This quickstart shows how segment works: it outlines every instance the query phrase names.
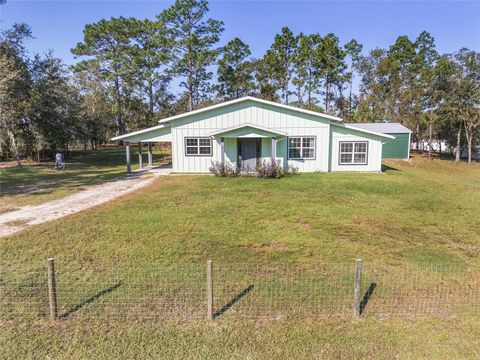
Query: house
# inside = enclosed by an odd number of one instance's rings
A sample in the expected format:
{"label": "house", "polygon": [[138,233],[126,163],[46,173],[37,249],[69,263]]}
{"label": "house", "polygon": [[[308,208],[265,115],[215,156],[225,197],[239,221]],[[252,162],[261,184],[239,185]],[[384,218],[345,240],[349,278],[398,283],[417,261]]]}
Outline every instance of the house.
{"label": "house", "polygon": [[408,160],[410,157],[411,137],[412,131],[399,123],[380,122],[382,123],[360,123],[350,124],[350,125],[360,129],[369,130],[374,132],[378,132],[394,136],[394,139],[385,143],[382,150],[382,158],[387,159],[401,159]]}
{"label": "house", "polygon": [[151,146],[152,142],[171,142],[172,150],[172,171],[178,173],[208,173],[212,162],[228,163],[242,171],[254,170],[258,161],[274,160],[286,167],[291,165],[297,168],[299,172],[315,172],[352,171],[381,172],[382,147],[385,142],[393,140],[394,136],[345,124],[340,118],[252,97],[244,97],[164,119],[156,126],[115,137],[111,140],[123,140],[126,147],[127,171],[130,172],[130,143],[138,143],[140,169],[142,165],[141,158],[142,143],[148,143],[149,165],[152,165]]}

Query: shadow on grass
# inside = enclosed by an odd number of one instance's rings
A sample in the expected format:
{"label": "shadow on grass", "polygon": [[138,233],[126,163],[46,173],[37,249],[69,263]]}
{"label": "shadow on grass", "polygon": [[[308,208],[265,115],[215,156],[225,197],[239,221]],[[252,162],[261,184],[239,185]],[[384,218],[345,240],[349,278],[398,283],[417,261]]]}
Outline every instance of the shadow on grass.
{"label": "shadow on grass", "polygon": [[382,164],[381,166],[381,170],[382,172],[397,171],[402,171],[396,168],[394,168],[385,164]]}
{"label": "shadow on grass", "polygon": [[250,285],[239,293],[226,304],[218,311],[214,313],[213,318],[214,316],[214,319],[220,316],[233,306],[233,305],[239,301],[250,292],[254,288],[254,284]]}
{"label": "shadow on grass", "polygon": [[[84,186],[97,185],[115,181],[125,179],[126,173],[124,167],[125,160],[124,149],[116,149],[110,150],[106,149],[89,153],[81,153],[77,154],[68,161],[67,159],[67,166],[65,170],[57,171],[53,171],[53,163],[42,163],[38,165],[33,165],[23,166],[19,168],[14,167],[2,169],[2,174],[0,178],[0,185],[2,189],[0,197],[14,196],[19,195],[47,195],[54,192],[58,189],[64,189],[68,191],[72,189],[77,190]],[[154,154],[153,160],[155,166],[164,166],[163,162],[169,158],[162,155],[161,160],[158,154]],[[136,165],[132,164],[134,169]]]}
{"label": "shadow on grass", "polygon": [[118,283],[108,288],[102,290],[91,297],[76,305],[72,308],[70,309],[59,317],[62,320],[67,318],[71,315],[78,311],[86,305],[87,305],[95,301],[101,297],[110,293],[122,286],[121,282],[118,282]]}
{"label": "shadow on grass", "polygon": [[375,284],[377,283],[371,283],[369,287],[363,297],[361,302],[360,303],[360,315],[363,313],[367,305],[369,300],[373,294],[374,291],[377,285]]}

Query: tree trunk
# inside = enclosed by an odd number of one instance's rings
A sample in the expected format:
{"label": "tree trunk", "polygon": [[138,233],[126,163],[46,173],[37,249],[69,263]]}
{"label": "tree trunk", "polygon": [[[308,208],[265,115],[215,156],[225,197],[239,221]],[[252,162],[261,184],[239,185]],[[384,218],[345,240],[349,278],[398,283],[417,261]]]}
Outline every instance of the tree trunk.
{"label": "tree trunk", "polygon": [[188,111],[192,111],[193,109],[193,98],[192,93],[193,91],[192,86],[189,85],[188,96],[189,96],[188,101]]}
{"label": "tree trunk", "polygon": [[117,113],[117,121],[118,133],[116,134],[120,135],[123,134],[123,123],[121,111],[120,89],[119,79],[117,76],[115,79],[115,89]]}
{"label": "tree trunk", "polygon": [[468,141],[468,163],[470,164],[472,161],[472,142],[470,138]]}
{"label": "tree trunk", "polygon": [[192,62],[190,57],[192,52],[192,51],[189,47],[188,52],[189,52],[188,69],[188,97],[189,95],[188,101],[188,105],[189,111],[193,111],[193,76],[194,78],[193,67]]}
{"label": "tree trunk", "polygon": [[285,99],[285,103],[287,106],[289,102],[288,93],[288,82],[287,78],[284,86]]}
{"label": "tree trunk", "polygon": [[[153,118],[154,114],[154,108],[155,102],[154,91],[153,82],[151,78],[148,81],[148,91],[147,89],[148,94],[149,118],[150,116],[149,120],[150,122]],[[152,124],[148,124],[149,126]]]}
{"label": "tree trunk", "polygon": [[467,161],[470,165],[472,158],[471,160],[472,150],[472,140],[473,136],[471,128],[470,128],[466,125],[465,124],[465,129],[467,144]]}
{"label": "tree trunk", "polygon": [[429,128],[429,139],[428,156],[429,161],[431,158],[432,139],[432,122],[430,119]]}
{"label": "tree trunk", "polygon": [[418,153],[419,149],[419,140],[420,142],[419,135],[419,125],[417,122],[416,127],[415,133],[416,145],[416,150]]}
{"label": "tree trunk", "polygon": [[15,134],[11,131],[7,130],[8,135],[10,139],[11,145],[13,149],[13,151],[15,155],[16,162],[16,166],[19,167],[21,166],[20,155],[18,150],[18,146],[17,141]]}
{"label": "tree trunk", "polygon": [[330,85],[328,81],[328,77],[327,76],[326,86],[325,103],[325,110],[328,115],[329,113],[329,94],[330,88],[329,90]]}
{"label": "tree trunk", "polygon": [[431,159],[432,143],[433,119],[433,112],[431,107],[430,111],[429,128],[429,144],[428,153],[428,157],[429,161]]}
{"label": "tree trunk", "polygon": [[353,74],[352,72],[352,76],[350,80],[349,91],[349,120],[351,123],[352,119],[352,96],[353,78]]}
{"label": "tree trunk", "polygon": [[20,155],[18,149],[19,148],[15,146],[15,151],[16,165],[17,167],[21,167]]}
{"label": "tree trunk", "polygon": [[460,122],[460,124],[457,131],[456,151],[455,158],[455,162],[459,162],[460,160],[461,150],[460,145],[461,147],[461,137],[462,125]]}

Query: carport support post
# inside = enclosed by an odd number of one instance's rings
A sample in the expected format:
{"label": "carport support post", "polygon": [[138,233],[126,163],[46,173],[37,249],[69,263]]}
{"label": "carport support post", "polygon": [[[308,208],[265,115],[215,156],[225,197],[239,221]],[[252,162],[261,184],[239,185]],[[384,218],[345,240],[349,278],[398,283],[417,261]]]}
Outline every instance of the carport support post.
{"label": "carport support post", "polygon": [[360,317],[361,313],[361,298],[360,300],[361,294],[360,295],[361,287],[362,265],[362,261],[361,259],[357,259],[355,265],[355,269],[354,290],[354,317]]}
{"label": "carport support post", "polygon": [[130,152],[130,146],[129,142],[125,142],[126,156],[127,173],[131,173],[131,169]]}
{"label": "carport support post", "polygon": [[57,308],[56,285],[55,278],[54,259],[50,257],[47,261],[47,265],[48,287],[49,301],[50,317],[51,321],[55,321],[57,318]]}
{"label": "carport support post", "polygon": [[223,137],[222,137],[220,142],[221,152],[221,165],[224,166],[225,162],[225,142]]}
{"label": "carport support post", "polygon": [[139,165],[139,169],[142,169],[143,167],[142,150],[142,145],[143,145],[141,141],[139,141],[138,144],[138,151]]}
{"label": "carport support post", "polygon": [[271,160],[272,164],[275,164],[276,162],[276,139],[274,138],[272,138],[271,143]]}
{"label": "carport support post", "polygon": [[148,142],[148,166],[151,167],[152,167],[153,163],[152,148],[152,143],[150,142]]}
{"label": "carport support post", "polygon": [[207,263],[207,319],[209,320],[213,320],[213,264],[212,260],[208,260]]}

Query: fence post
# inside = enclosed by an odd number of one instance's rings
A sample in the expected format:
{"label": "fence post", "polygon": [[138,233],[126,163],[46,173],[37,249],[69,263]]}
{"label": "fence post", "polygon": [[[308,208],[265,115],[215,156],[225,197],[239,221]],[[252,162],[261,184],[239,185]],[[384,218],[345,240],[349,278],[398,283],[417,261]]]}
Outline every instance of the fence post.
{"label": "fence post", "polygon": [[356,259],[355,268],[354,290],[354,316],[356,317],[360,317],[361,313],[361,298],[360,300],[361,295],[360,290],[361,292],[361,287],[362,265],[362,260],[360,259]]}
{"label": "fence post", "polygon": [[50,313],[50,319],[54,322],[57,318],[57,306],[56,287],[55,276],[54,259],[50,257],[47,261],[48,286],[49,303]]}
{"label": "fence post", "polygon": [[209,320],[213,320],[213,264],[212,260],[208,260],[207,263],[207,317]]}

